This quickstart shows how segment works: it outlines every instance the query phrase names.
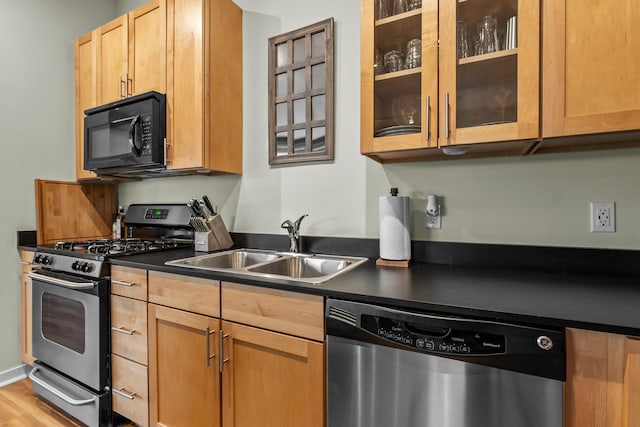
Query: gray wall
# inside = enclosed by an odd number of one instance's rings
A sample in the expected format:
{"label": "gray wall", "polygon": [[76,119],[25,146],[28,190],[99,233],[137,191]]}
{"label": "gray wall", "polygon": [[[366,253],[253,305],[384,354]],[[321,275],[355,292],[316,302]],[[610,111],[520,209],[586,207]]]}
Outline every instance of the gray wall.
{"label": "gray wall", "polygon": [[[206,193],[220,205],[225,223],[236,232],[283,233],[279,226],[282,220],[309,213],[301,228],[302,234],[376,238],[378,234],[378,197],[386,195],[390,187],[399,187],[401,194],[412,196],[412,238],[422,240],[640,249],[640,167],[640,149],[597,151],[581,153],[437,162],[408,163],[383,166],[359,154],[359,21],[360,5],[358,1],[327,0],[322,2],[304,2],[289,0],[235,0],[244,10],[244,173],[242,177],[191,177],[154,180],[121,185],[119,193],[122,204],[145,200],[180,201]],[[267,164],[267,38],[332,16],[336,22],[336,152],[335,162],[272,167]],[[589,233],[590,201],[616,201],[617,233]],[[426,194],[436,194],[442,197],[445,211],[441,230],[426,230],[423,226]]]}
{"label": "gray wall", "polygon": [[0,229],[0,275],[5,279],[0,288],[0,372],[20,364],[20,348],[19,344],[20,316],[19,256],[16,250],[16,230],[34,230],[35,223],[34,178],[74,180],[74,39],[115,16],[115,2],[111,0],[0,0],[0,53],[2,60],[0,72],[0,143],[4,152],[0,157],[0,199],[3,203],[2,222]]}

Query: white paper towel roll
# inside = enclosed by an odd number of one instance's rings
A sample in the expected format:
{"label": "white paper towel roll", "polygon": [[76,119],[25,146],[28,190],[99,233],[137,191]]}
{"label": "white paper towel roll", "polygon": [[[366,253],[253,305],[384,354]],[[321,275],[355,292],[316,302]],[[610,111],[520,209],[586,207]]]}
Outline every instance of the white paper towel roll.
{"label": "white paper towel roll", "polygon": [[380,235],[380,258],[388,260],[410,260],[411,256],[410,223],[410,198],[402,196],[379,197]]}

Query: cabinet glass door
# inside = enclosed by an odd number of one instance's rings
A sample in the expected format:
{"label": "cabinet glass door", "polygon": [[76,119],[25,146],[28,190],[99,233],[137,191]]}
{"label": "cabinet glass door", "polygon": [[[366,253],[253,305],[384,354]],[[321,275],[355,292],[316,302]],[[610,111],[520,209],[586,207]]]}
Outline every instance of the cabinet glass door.
{"label": "cabinet glass door", "polygon": [[483,0],[440,0],[441,44],[440,58],[441,76],[441,100],[445,112],[441,118],[443,124],[440,145],[479,143],[534,138],[538,138],[539,71],[539,1],[495,0],[490,2]]}
{"label": "cabinet glass door", "polygon": [[437,145],[436,119],[437,87],[437,1],[398,0],[362,0],[361,84],[361,124],[362,153],[417,149]]}

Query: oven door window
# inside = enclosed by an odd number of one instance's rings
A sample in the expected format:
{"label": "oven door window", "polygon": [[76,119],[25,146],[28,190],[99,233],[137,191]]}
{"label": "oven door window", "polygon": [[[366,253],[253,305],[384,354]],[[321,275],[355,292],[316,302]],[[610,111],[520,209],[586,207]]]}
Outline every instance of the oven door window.
{"label": "oven door window", "polygon": [[85,333],[86,315],[84,306],[81,302],[45,292],[42,295],[42,333],[45,338],[75,352],[82,354],[85,352]]}

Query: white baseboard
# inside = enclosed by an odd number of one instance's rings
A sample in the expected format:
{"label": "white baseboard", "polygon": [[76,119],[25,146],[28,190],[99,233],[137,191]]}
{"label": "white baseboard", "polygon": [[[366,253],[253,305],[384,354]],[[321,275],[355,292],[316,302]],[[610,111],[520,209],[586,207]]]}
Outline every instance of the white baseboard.
{"label": "white baseboard", "polygon": [[26,378],[26,374],[29,368],[30,367],[24,364],[2,372],[0,372],[0,388]]}

